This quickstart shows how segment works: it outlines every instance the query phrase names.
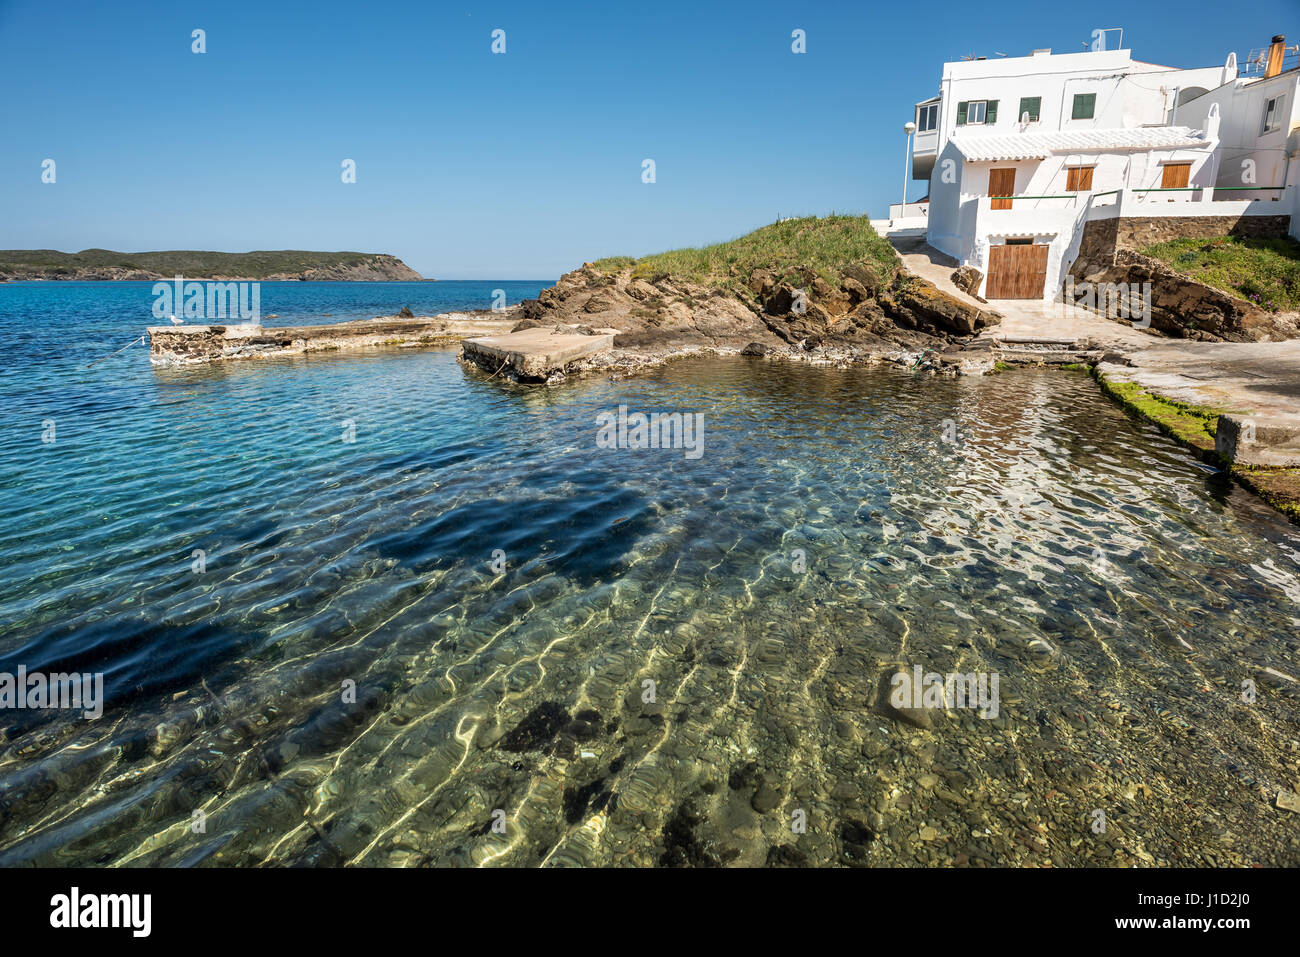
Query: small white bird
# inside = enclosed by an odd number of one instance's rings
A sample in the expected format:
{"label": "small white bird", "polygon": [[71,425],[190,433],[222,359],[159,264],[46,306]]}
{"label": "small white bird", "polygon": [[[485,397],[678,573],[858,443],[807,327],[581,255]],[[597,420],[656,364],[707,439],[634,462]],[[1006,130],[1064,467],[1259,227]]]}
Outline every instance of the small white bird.
{"label": "small white bird", "polygon": [[184,320],[182,319],[178,319],[174,314],[169,316],[170,321],[175,325],[183,324]]}

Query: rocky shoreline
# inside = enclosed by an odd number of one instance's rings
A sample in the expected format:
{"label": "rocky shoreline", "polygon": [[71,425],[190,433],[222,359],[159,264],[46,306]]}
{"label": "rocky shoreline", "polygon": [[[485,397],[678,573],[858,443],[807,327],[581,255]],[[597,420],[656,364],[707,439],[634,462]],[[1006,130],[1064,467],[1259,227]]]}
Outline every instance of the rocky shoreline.
{"label": "rocky shoreline", "polygon": [[[575,375],[601,373],[619,376],[634,374],[678,358],[702,355],[739,355],[822,364],[890,363],[950,374],[984,374],[996,364],[992,341],[975,339],[980,332],[998,324],[1000,317],[992,310],[969,305],[900,268],[887,272],[879,264],[863,261],[847,265],[835,285],[811,269],[799,271],[800,286],[778,279],[773,270],[762,268],[724,283],[706,284],[663,275],[640,278],[631,267],[606,272],[589,263],[561,277],[557,284],[517,307],[520,320],[511,331],[545,327],[568,333],[607,328],[618,329],[613,351],[578,360],[554,371],[545,381],[554,382]],[[463,362],[475,363],[473,356],[462,355]]]}

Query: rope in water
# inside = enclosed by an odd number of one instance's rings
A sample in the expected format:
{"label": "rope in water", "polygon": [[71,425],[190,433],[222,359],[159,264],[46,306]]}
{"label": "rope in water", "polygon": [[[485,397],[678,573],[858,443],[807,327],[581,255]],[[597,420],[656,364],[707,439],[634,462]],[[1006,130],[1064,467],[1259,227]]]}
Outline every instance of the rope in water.
{"label": "rope in water", "polygon": [[145,344],[148,334],[145,333],[129,342],[124,346],[108,355],[102,357],[87,364],[84,368],[89,368],[96,364],[121,353],[131,346],[138,343]]}

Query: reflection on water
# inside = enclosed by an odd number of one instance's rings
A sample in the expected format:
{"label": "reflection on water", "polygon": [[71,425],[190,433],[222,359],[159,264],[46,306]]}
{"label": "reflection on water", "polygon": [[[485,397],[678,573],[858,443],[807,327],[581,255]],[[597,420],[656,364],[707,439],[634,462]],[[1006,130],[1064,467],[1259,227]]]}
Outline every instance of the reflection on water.
{"label": "reflection on water", "polygon": [[[9,712],[0,760],[0,864],[304,865],[845,864],[1300,864],[1300,816],[1273,807],[1278,790],[1297,788],[1299,535],[1269,511],[1206,472],[1163,437],[1113,408],[1083,375],[1026,371],[955,382],[887,370],[794,368],[745,360],[680,362],[644,379],[522,388],[461,369],[450,351],[367,353],[153,372],[122,387],[64,395],[57,445],[8,438],[0,448],[1,670],[103,671],[108,705],[101,720]],[[967,710],[891,716],[880,683],[901,666],[999,676],[998,717]],[[704,413],[704,455],[595,448],[596,415],[624,403],[633,411]],[[6,412],[16,430],[42,411]]]}

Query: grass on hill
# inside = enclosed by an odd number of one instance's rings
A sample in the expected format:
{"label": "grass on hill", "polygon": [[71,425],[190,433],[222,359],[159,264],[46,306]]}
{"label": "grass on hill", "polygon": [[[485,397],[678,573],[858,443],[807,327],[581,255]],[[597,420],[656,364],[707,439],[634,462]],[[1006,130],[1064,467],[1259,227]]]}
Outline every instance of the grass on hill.
{"label": "grass on hill", "polygon": [[650,279],[667,275],[690,281],[723,285],[742,285],[756,268],[771,269],[779,281],[796,282],[800,269],[811,269],[832,284],[838,284],[842,269],[852,263],[865,260],[879,268],[883,277],[893,274],[898,259],[889,243],[876,232],[865,216],[832,215],[825,217],[805,217],[782,220],[732,240],[703,247],[678,249],[639,258],[620,256],[598,260],[594,265],[601,272],[612,273],[631,267],[635,278]]}
{"label": "grass on hill", "polygon": [[313,268],[360,264],[375,254],[352,252],[320,252],[293,250],[235,253],[183,250],[125,253],[102,249],[89,249],[74,253],[45,250],[0,250],[0,274],[22,270],[39,270],[56,273],[72,273],[79,268],[101,268],[116,267],[149,271],[165,275],[209,276],[214,275],[244,276],[256,279],[278,273],[299,273]]}
{"label": "grass on hill", "polygon": [[1270,313],[1300,311],[1300,243],[1290,238],[1266,238],[1217,237],[1173,240],[1143,248],[1142,253],[1162,261],[1198,281],[1253,303]]}

